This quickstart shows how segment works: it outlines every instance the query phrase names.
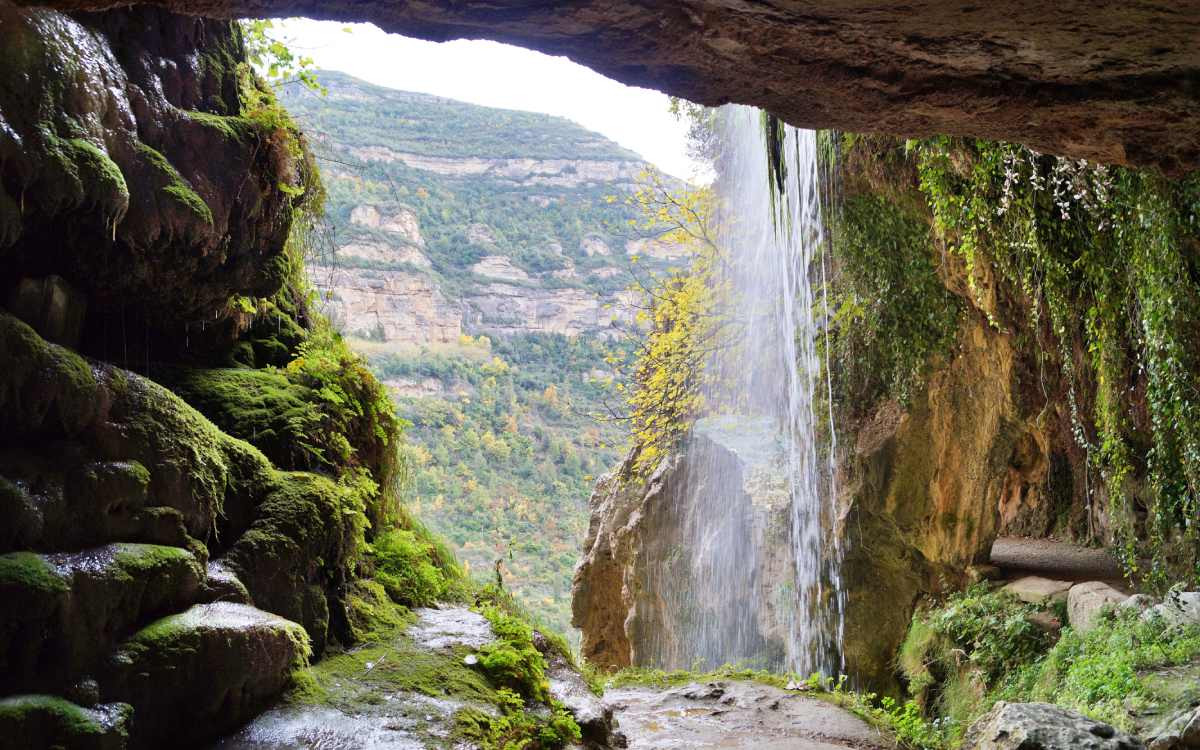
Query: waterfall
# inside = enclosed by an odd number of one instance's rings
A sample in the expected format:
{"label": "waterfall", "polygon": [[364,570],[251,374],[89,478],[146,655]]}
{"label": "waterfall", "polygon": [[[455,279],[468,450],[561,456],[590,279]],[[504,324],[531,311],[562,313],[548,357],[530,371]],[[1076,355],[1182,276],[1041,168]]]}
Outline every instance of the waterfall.
{"label": "waterfall", "polygon": [[770,174],[760,111],[731,105],[719,112],[722,152],[716,188],[720,198],[720,235],[729,289],[725,314],[737,325],[736,346],[714,354],[706,400],[709,412],[693,429],[672,494],[677,521],[677,548],[663,551],[666,561],[653,576],[668,618],[663,634],[649,634],[645,663],[682,668],[738,663],[802,673],[840,673],[844,600],[839,578],[840,542],[836,529],[833,431],[828,374],[820,360],[818,342],[829,314],[822,290],[826,267],[815,132],[785,127],[781,160],[786,179],[779,187]]}

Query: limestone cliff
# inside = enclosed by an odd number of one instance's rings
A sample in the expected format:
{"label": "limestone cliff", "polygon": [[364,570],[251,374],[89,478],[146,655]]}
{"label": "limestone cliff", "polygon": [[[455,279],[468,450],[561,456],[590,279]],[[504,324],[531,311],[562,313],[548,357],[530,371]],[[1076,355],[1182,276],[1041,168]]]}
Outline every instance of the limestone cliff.
{"label": "limestone cliff", "polygon": [[326,313],[349,335],[395,346],[453,344],[463,334],[497,336],[544,334],[613,336],[634,320],[634,300],[625,290],[636,277],[679,261],[678,249],[631,231],[627,222],[635,214],[625,202],[649,164],[619,146],[566,120],[539,114],[494,109],[371,85],[337,72],[321,73],[328,95],[290,94],[286,100],[313,132],[330,197],[331,246],[311,267],[311,277],[326,298]]}

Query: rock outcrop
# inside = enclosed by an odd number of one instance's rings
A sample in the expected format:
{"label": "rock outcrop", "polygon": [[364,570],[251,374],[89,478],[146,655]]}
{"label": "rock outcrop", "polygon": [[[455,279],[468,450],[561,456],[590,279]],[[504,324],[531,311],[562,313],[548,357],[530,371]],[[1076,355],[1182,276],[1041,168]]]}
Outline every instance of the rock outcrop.
{"label": "rock outcrop", "polygon": [[[252,366],[289,363],[310,335],[310,322],[286,239],[315,179],[302,137],[248,67],[237,26],[146,9],[75,15],[0,6],[0,272],[0,470],[0,747],[139,748],[195,745],[247,719],[291,683],[293,672],[333,639],[349,640],[343,596],[350,563],[371,511],[337,480],[334,458],[320,466],[296,459],[293,431],[324,417],[306,385]],[[364,372],[340,397],[358,408],[358,417],[321,427],[345,443],[342,468],[355,456],[363,482],[382,482],[387,455],[366,446],[395,436],[382,424],[355,429],[379,386]],[[150,375],[169,380],[229,431],[223,430]],[[226,371],[195,367],[228,361],[243,367]],[[323,468],[333,476],[291,470]],[[265,453],[229,433],[260,443]]]}
{"label": "rock outcrop", "polygon": [[643,481],[632,475],[633,457],[599,481],[591,499],[591,523],[574,579],[573,624],[582,630],[581,653],[592,663],[607,669],[633,665],[670,669],[682,669],[758,659],[759,666],[784,667],[792,609],[776,596],[778,585],[789,578],[793,563],[790,553],[791,510],[787,491],[775,470],[779,459],[774,431],[762,421],[702,420],[681,453],[669,456]]}
{"label": "rock outcrop", "polygon": [[[0,286],[24,299],[20,279],[59,276],[78,292],[87,310],[80,347],[87,353],[139,362],[228,344],[236,324],[228,307],[231,295],[270,296],[283,283],[283,251],[293,208],[301,202],[310,170],[296,154],[296,141],[267,121],[243,112],[238,68],[241,39],[227,21],[189,21],[149,8],[130,13],[69,16],[46,10],[24,10],[0,5],[0,47],[5,50],[0,86],[0,258]],[[278,189],[283,183],[298,197]]]}
{"label": "rock outcrop", "polygon": [[[733,101],[761,106],[800,126],[907,135],[950,133],[1026,143],[1039,150],[1113,163],[1156,165],[1177,173],[1200,166],[1200,99],[1192,85],[1200,66],[1194,41],[1200,29],[1195,3],[1098,8],[1085,0],[1048,4],[1022,0],[970,5],[940,0],[866,8],[850,0],[819,4],[722,2],[697,0],[668,7],[602,0],[566,5],[511,5],[479,1],[454,4],[381,0],[350,5],[329,0],[158,0],[158,4],[191,13],[214,16],[300,15],[374,23],[384,30],[439,41],[457,38],[488,38],[566,56],[626,83],[660,89],[707,105]],[[112,0],[48,0],[55,7],[75,9],[110,7]]]}
{"label": "rock outcrop", "polygon": [[1010,703],[1001,701],[986,715],[974,723],[967,731],[963,744],[963,750],[1144,750],[1145,746],[1141,741],[1108,725],[1088,718],[1072,711],[1045,703]]}

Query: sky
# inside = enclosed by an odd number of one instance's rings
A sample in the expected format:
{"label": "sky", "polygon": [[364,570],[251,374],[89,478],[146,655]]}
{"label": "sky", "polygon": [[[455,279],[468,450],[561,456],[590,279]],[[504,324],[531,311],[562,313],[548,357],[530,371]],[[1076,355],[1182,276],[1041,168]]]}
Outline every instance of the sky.
{"label": "sky", "polygon": [[385,33],[372,25],[291,19],[277,23],[272,35],[286,42],[296,54],[313,57],[317,68],[341,71],[374,84],[403,90],[427,93],[486,106],[539,112],[566,117],[634,151],[666,173],[689,180],[707,172],[686,154],[686,127],[668,112],[669,98],[661,92],[626,86],[569,60],[490,41],[466,40],[435,43]]}

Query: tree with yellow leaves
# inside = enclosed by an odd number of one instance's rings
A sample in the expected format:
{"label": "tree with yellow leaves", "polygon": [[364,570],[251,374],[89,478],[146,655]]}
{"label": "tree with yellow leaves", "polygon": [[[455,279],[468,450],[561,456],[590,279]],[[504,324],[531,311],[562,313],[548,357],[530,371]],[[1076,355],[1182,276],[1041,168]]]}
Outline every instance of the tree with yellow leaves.
{"label": "tree with yellow leaves", "polygon": [[710,384],[708,375],[714,354],[731,346],[731,322],[721,316],[722,302],[730,292],[724,271],[725,256],[716,240],[716,208],[711,188],[678,188],[668,183],[661,173],[650,171],[643,174],[641,184],[633,198],[645,218],[639,228],[664,243],[684,246],[690,250],[690,264],[640,285],[649,303],[636,316],[644,333],[637,346],[626,381],[630,386],[618,385],[618,390],[625,392],[633,441],[636,449],[635,470],[647,475],[689,429],[706,404]]}

